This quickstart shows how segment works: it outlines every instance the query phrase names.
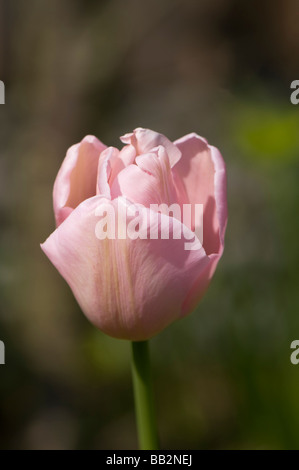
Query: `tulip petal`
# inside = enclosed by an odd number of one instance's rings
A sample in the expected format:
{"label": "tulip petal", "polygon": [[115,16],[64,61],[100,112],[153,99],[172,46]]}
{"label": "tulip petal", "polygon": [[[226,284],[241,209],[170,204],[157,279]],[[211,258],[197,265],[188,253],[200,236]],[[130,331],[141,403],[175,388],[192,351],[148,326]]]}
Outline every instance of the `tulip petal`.
{"label": "tulip petal", "polygon": [[98,174],[97,179],[96,190],[96,194],[102,195],[110,199],[110,194],[109,177],[110,179],[112,169],[111,160],[116,159],[119,152],[119,150],[113,147],[107,147],[101,154],[98,163],[98,168],[97,172]]}
{"label": "tulip petal", "polygon": [[[173,321],[181,317],[183,305],[190,287],[208,267],[211,261],[194,235],[177,220],[144,208],[140,209],[140,223],[146,230],[147,238],[104,239],[100,241],[95,234],[99,217],[95,215],[99,208],[112,208],[119,213],[124,207],[128,207],[130,203],[122,198],[112,201],[99,196],[95,196],[81,203],[42,245],[42,249],[68,283],[83,311],[92,323],[104,332],[114,337],[136,341],[148,339],[160,331]],[[161,239],[161,233],[170,226],[170,239]],[[183,230],[186,238],[173,239],[172,234]],[[157,239],[150,239],[149,234],[152,229],[160,235]],[[186,239],[191,241],[192,248],[197,248],[190,251],[185,249]]]}
{"label": "tulip petal", "polygon": [[221,255],[224,247],[224,239],[228,216],[227,199],[226,169],[224,160],[220,152],[217,148],[213,146],[209,146],[215,170],[214,182],[215,192],[216,207],[218,220],[219,224],[219,231],[221,247],[222,248]]}
{"label": "tulip petal", "polygon": [[186,315],[195,308],[207,289],[224,249],[224,238],[227,222],[226,170],[224,161],[218,149],[212,146],[208,145],[207,141],[195,134],[190,134],[174,142],[182,152],[182,158],[173,170],[176,174],[176,178],[182,180],[188,199],[192,204],[201,203],[204,205],[203,223],[203,245],[210,261],[191,287],[185,300],[183,307],[183,315]]}
{"label": "tulip petal", "polygon": [[110,187],[111,187],[115,179],[120,172],[125,168],[134,163],[136,155],[136,151],[134,147],[131,145],[127,145],[121,149],[117,154],[114,154],[112,159],[110,160],[111,164],[111,173],[109,179],[109,183]]}
{"label": "tulip petal", "polygon": [[[227,220],[226,179],[225,165],[222,157],[220,153],[215,147],[209,146],[206,140],[195,134],[190,134],[174,142],[182,153],[182,157],[173,170],[177,178],[181,180],[190,203],[193,204],[203,204],[203,245],[208,255],[213,253],[218,254],[222,253],[224,240],[224,236]],[[193,221],[192,228],[194,229],[195,221]]]}
{"label": "tulip petal", "polygon": [[136,165],[131,165],[119,173],[115,179],[111,189],[111,193],[113,198],[120,196],[124,196],[133,202],[141,204],[148,208],[153,204],[162,204],[170,206],[175,203],[179,203],[173,179],[173,176],[168,157],[164,147],[158,146],[154,153],[143,154],[136,157]]}
{"label": "tulip petal", "polygon": [[139,155],[152,152],[155,148],[159,146],[163,146],[167,153],[169,160],[171,168],[179,161],[181,157],[181,153],[179,149],[169,140],[163,135],[148,129],[141,128],[137,128],[131,133],[124,135],[119,139],[124,143],[133,145],[136,149],[137,154]]}
{"label": "tulip petal", "polygon": [[204,295],[209,286],[211,280],[215,271],[220,258],[222,254],[212,254],[208,256],[210,263],[207,263],[205,267],[200,274],[196,280],[191,286],[183,304],[182,311],[182,317],[187,315],[194,310]]}
{"label": "tulip petal", "polygon": [[112,200],[122,195],[135,203],[138,203],[148,207],[152,204],[159,204],[161,199],[157,190],[158,183],[152,176],[144,172],[137,165],[130,165],[119,173],[112,184],[111,191]]}
{"label": "tulip petal", "polygon": [[98,170],[97,189],[97,193],[105,196],[106,197],[111,198],[111,193],[110,189],[113,183],[119,172],[120,172],[129,165],[133,164],[135,160],[136,154],[135,148],[131,145],[127,145],[121,149],[121,151],[113,147],[109,147],[101,153],[99,161]]}
{"label": "tulip petal", "polygon": [[56,178],[53,191],[53,200],[55,217],[57,226],[61,224],[70,213],[84,200],[96,194],[96,184],[98,160],[101,152],[107,147],[94,136],[86,136],[80,143],[73,146],[69,149]]}

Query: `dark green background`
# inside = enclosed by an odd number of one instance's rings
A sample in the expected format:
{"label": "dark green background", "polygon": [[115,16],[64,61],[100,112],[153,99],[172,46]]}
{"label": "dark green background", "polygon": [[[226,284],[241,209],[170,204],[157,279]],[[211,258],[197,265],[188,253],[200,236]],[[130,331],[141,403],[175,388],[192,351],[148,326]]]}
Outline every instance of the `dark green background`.
{"label": "dark green background", "polygon": [[54,180],[67,148],[89,134],[95,134],[106,144],[119,146],[118,136],[139,126],[153,128],[174,140],[193,130],[221,149],[227,165],[228,181],[229,219],[224,255],[208,292],[195,313],[170,327],[150,342],[162,448],[246,449],[299,448],[299,368],[290,363],[290,342],[299,338],[298,250],[299,158],[299,107],[290,103],[290,83],[299,77],[299,4],[297,0],[265,0],[246,2],[235,0],[88,0],[0,0],[0,79],[6,83],[6,103],[0,110],[0,336],[6,345],[6,366],[0,366],[0,447],[16,449],[137,448],[131,385],[129,344],[106,337],[89,324],[77,306],[68,287],[40,250],[39,245],[54,229],[51,194]]}

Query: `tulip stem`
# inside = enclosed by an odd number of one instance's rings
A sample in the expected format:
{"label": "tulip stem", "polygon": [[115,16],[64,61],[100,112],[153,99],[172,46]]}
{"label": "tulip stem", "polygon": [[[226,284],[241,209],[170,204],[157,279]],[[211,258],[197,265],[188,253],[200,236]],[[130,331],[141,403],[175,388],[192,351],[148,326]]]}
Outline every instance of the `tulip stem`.
{"label": "tulip stem", "polygon": [[147,341],[143,341],[141,342],[132,342],[132,372],[135,403],[136,417],[140,450],[158,450],[158,439],[152,386],[149,352],[149,346]]}

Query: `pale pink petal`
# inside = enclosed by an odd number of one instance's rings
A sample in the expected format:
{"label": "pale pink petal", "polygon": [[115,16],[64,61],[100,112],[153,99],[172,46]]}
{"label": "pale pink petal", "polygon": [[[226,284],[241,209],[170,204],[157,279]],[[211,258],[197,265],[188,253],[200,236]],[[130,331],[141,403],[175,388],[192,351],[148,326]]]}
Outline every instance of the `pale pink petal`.
{"label": "pale pink petal", "polygon": [[127,145],[121,149],[118,153],[119,154],[115,155],[111,161],[111,168],[112,166],[111,174],[109,179],[109,183],[110,187],[111,187],[117,175],[125,168],[130,165],[134,163],[136,155],[136,151],[133,145]]}
{"label": "pale pink petal", "polygon": [[144,154],[141,155],[136,158],[136,164],[145,172],[153,176],[157,182],[158,187],[157,188],[161,202],[163,202],[169,205],[177,202],[178,200],[175,186],[174,185],[172,170],[170,164],[167,153],[164,147],[158,146],[154,153]]}
{"label": "pale pink petal", "polygon": [[123,196],[135,203],[138,203],[148,207],[152,204],[159,204],[163,202],[158,180],[150,174],[145,172],[136,165],[130,165],[120,172],[115,179],[111,188],[111,196],[113,200],[119,196]]}
{"label": "pale pink petal", "polygon": [[[182,153],[182,157],[173,170],[176,175],[176,180],[181,180],[190,203],[193,204],[203,204],[204,215],[203,218],[203,245],[207,254],[218,254],[222,253],[227,217],[226,182],[225,164],[219,151],[214,147],[208,145],[206,140],[194,134],[190,134],[174,142]],[[194,228],[195,222],[194,220],[191,228]]]}
{"label": "pale pink petal", "polygon": [[68,215],[84,200],[96,194],[96,183],[98,162],[100,153],[107,147],[94,136],[86,136],[80,143],[73,146],[69,149],[56,178],[53,191],[53,200],[55,217],[57,225],[61,224]]}
{"label": "pale pink petal", "polygon": [[119,154],[119,158],[123,165],[120,169],[122,169],[128,166],[129,165],[134,163],[136,155],[136,150],[134,146],[130,145],[127,145],[121,149]]}
{"label": "pale pink petal", "polygon": [[130,165],[117,175],[111,188],[111,194],[113,199],[119,196],[124,196],[133,202],[142,204],[147,207],[153,204],[162,204],[170,206],[178,201],[175,185],[174,184],[172,171],[167,154],[164,147],[160,146],[152,153],[147,153],[136,157],[136,165]]}
{"label": "pale pink petal", "polygon": [[188,198],[192,204],[200,203],[204,204],[203,232],[203,246],[210,259],[210,264],[208,264],[190,288],[185,300],[183,307],[183,315],[186,315],[194,309],[204,294],[208,286],[223,252],[224,246],[224,238],[227,222],[226,170],[224,161],[218,149],[212,146],[209,146],[206,140],[193,133],[182,138],[175,142],[182,152],[182,158],[174,169],[177,176],[177,180],[181,179]]}
{"label": "pale pink petal", "polygon": [[96,194],[102,195],[105,197],[110,198],[111,194],[110,193],[109,179],[111,174],[112,169],[111,160],[116,159],[119,152],[119,150],[113,147],[109,147],[103,151],[100,156],[98,164],[97,175],[96,190]]}
{"label": "pale pink petal", "polygon": [[113,183],[119,172],[120,172],[129,165],[134,163],[136,155],[136,149],[131,145],[127,145],[121,149],[121,151],[113,147],[110,147],[103,151],[100,157],[99,162],[98,169],[97,190],[97,194],[101,194],[109,198],[111,197],[110,189]]}
{"label": "pale pink petal", "polygon": [[[112,201],[96,196],[81,203],[45,242],[42,246],[43,250],[70,286],[82,310],[93,324],[106,333],[114,337],[137,341],[150,338],[169,324],[183,315],[183,305],[190,287],[211,262],[196,239],[191,244],[195,250],[185,250],[185,238],[177,239],[161,239],[161,234],[157,240],[149,238],[149,231],[153,229],[159,233],[170,225],[170,234],[182,230],[182,225],[177,220],[143,208],[140,213],[140,224],[146,227],[147,238],[132,240],[128,237],[124,239],[108,239],[100,240],[95,236],[96,226],[100,218],[94,214],[99,206],[119,208],[128,204],[122,199]],[[191,238],[193,234],[189,231],[185,236]]]}
{"label": "pale pink petal", "polygon": [[225,163],[221,154],[217,148],[213,146],[210,146],[211,156],[214,164],[215,172],[214,182],[217,216],[219,224],[219,232],[222,251],[220,252],[222,253],[224,246],[224,239],[228,216],[227,199],[227,189],[226,168]]}
{"label": "pale pink petal", "polygon": [[191,313],[196,307],[204,295],[209,285],[215,271],[220,258],[222,254],[212,254],[208,256],[211,263],[207,263],[205,267],[196,280],[191,286],[183,304],[182,311],[182,315],[183,317]]}
{"label": "pale pink petal", "polygon": [[179,161],[181,157],[181,153],[177,147],[163,135],[148,129],[141,128],[137,128],[132,133],[124,135],[120,138],[123,143],[129,144],[133,145],[136,149],[138,155],[151,152],[160,145],[164,147],[167,153],[170,163],[171,168]]}
{"label": "pale pink petal", "polygon": [[[130,165],[119,173],[116,177],[111,188],[111,194],[112,198],[123,196],[135,203],[141,204],[148,208],[155,204],[159,206],[155,209],[169,214],[168,208],[174,204],[179,205],[176,191],[168,158],[163,147],[159,147],[159,153],[157,149],[157,154],[146,154],[136,157],[136,161],[137,165]],[[179,206],[179,209],[175,208],[175,212],[174,216],[181,220],[181,210]]]}

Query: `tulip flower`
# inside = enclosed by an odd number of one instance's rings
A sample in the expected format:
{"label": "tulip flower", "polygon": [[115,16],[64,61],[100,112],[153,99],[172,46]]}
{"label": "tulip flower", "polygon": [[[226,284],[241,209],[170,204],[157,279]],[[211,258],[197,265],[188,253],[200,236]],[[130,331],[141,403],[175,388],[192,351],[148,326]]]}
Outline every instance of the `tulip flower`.
{"label": "tulip flower", "polygon": [[[92,323],[103,332],[116,338],[131,340],[133,345],[135,388],[139,389],[140,413],[148,406],[147,411],[141,420],[147,421],[147,429],[153,429],[150,388],[145,387],[145,392],[140,400],[140,390],[149,377],[148,358],[146,341],[172,323],[193,311],[208,287],[224,248],[224,238],[227,220],[226,179],[225,165],[220,152],[203,138],[193,133],[172,142],[161,134],[147,129],[138,128],[122,137],[123,149],[107,147],[95,137],[87,136],[78,144],[69,149],[56,178],[53,193],[54,210],[57,228],[41,246],[44,252],[69,285],[83,312]],[[152,443],[144,446],[156,446],[152,430]],[[201,217],[196,216],[201,213],[196,211],[197,207],[202,207]],[[143,442],[149,442],[145,436]]]}

